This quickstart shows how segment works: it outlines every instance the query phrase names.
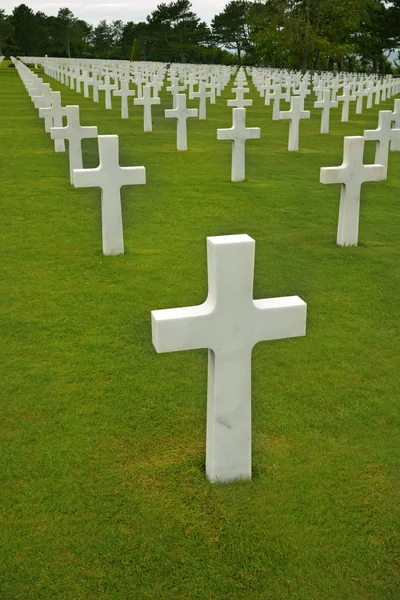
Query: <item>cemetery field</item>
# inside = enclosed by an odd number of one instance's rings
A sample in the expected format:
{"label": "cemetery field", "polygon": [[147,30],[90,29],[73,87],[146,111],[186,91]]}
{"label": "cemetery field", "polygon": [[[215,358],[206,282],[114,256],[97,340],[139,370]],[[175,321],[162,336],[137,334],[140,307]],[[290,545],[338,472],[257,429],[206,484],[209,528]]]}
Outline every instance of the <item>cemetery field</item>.
{"label": "cemetery field", "polygon": [[[0,65],[1,298],[0,475],[0,600],[195,600],[398,600],[400,591],[400,412],[399,408],[400,152],[390,153],[388,181],[363,185],[358,248],[336,246],[340,186],[319,184],[319,169],[342,164],[343,137],[378,127],[378,110],[393,109],[393,98],[356,117],[352,103],[350,123],[340,123],[341,108],[331,111],[331,134],[320,136],[320,111],[307,102],[313,118],[300,124],[300,152],[287,152],[289,122],[271,120],[272,111],[250,86],[255,105],[247,110],[247,126],[261,128],[261,140],[248,140],[246,182],[230,183],[231,142],[217,141],[216,128],[230,127],[232,114],[225,101],[232,96],[229,85],[213,107],[208,105],[207,121],[188,120],[188,152],[176,152],[176,122],[162,116],[172,104],[170,95],[163,91],[161,106],[153,107],[153,133],[143,134],[143,108],[130,104],[130,120],[120,120],[119,100],[113,98],[113,110],[106,112],[102,93],[99,106],[52,79],[43,78],[62,93],[63,105],[80,103],[82,125],[97,125],[101,134],[119,134],[121,166],[146,166],[147,184],[123,189],[125,256],[104,257],[101,250],[100,190],[74,188],[69,184],[68,154],[57,154],[17,74],[4,63]],[[254,299],[298,295],[309,305],[306,338],[259,343],[253,351],[253,480],[229,485],[211,485],[205,478],[207,350],[158,355],[151,343],[150,310],[201,304],[207,296],[206,236],[247,233],[256,240]],[[84,167],[98,166],[97,140],[83,140]],[[366,141],[366,162],[374,162],[374,144]]]}

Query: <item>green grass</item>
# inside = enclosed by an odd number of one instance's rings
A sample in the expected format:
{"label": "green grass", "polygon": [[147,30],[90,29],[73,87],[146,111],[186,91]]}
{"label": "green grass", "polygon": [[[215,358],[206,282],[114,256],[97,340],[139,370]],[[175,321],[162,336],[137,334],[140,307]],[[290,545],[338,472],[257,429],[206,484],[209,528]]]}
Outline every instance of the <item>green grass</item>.
{"label": "green grass", "polygon": [[[388,181],[363,186],[359,247],[346,249],[335,246],[340,187],[319,185],[319,167],[341,164],[344,135],[358,135],[377,126],[377,110],[393,108],[393,99],[341,125],[339,109],[333,112],[330,135],[319,135],[319,111],[312,110],[312,119],[301,124],[300,152],[287,152],[288,121],[274,122],[253,89],[254,107],[248,111],[248,126],[261,126],[263,139],[247,142],[247,182],[230,184],[230,143],[216,141],[216,128],[231,126],[231,111],[225,106],[230,90],[209,110],[207,122],[189,121],[189,152],[175,152],[175,121],[162,118],[169,99],[154,109],[154,134],[142,134],[142,108],[132,107],[130,121],[121,121],[117,104],[110,112],[52,80],[52,88],[61,90],[64,104],[80,103],[83,125],[98,125],[100,134],[119,134],[122,165],[146,165],[148,185],[123,189],[125,257],[104,257],[101,252],[100,191],[95,189],[73,189],[69,184],[67,154],[57,154],[16,72],[0,65],[1,330],[0,443],[0,600],[143,600],[293,600],[398,600],[400,592],[399,350],[400,212],[400,153],[391,153]],[[258,344],[253,353],[253,481],[231,485],[209,485],[204,476],[207,350],[157,355],[151,344],[150,310],[200,304],[207,294],[206,235],[247,233],[256,239],[255,298],[298,295],[308,303],[308,337]],[[97,166],[96,142],[84,141],[84,166]],[[373,160],[373,144],[367,143],[367,159]]]}

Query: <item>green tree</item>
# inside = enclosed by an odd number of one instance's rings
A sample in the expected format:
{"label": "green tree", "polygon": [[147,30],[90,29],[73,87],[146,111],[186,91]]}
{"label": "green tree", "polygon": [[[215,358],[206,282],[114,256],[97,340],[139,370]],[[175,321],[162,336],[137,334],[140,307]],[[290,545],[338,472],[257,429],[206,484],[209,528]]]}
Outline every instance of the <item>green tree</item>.
{"label": "green tree", "polygon": [[93,31],[91,38],[91,46],[94,53],[96,57],[101,58],[110,58],[110,52],[113,47],[113,32],[111,26],[107,24],[106,20],[102,20]]}
{"label": "green tree", "polygon": [[6,16],[4,9],[0,9],[0,56],[7,53],[8,55],[8,49],[11,47],[12,39],[14,32],[14,28],[10,21],[10,17]]}
{"label": "green tree", "polygon": [[211,23],[212,31],[215,41],[219,45],[235,51],[236,52],[239,64],[242,64],[242,55],[246,52],[253,51],[253,45],[250,36],[251,30],[249,24],[249,14],[251,7],[251,3],[247,0],[231,0],[226,6],[223,12],[215,16]]}
{"label": "green tree", "polygon": [[35,51],[36,41],[36,21],[34,12],[26,4],[20,4],[19,6],[15,7],[10,18],[11,25],[14,27],[14,40],[17,52],[20,55],[26,56],[33,55]]}
{"label": "green tree", "polygon": [[153,60],[161,60],[177,62],[186,62],[193,60],[193,56],[199,46],[206,46],[210,39],[210,31],[206,24],[200,20],[192,10],[192,3],[188,0],[177,0],[168,4],[162,3],[147,17],[147,25],[146,38],[149,43],[149,58]]}
{"label": "green tree", "polygon": [[136,39],[135,39],[133,44],[132,49],[130,60],[131,62],[140,61],[141,61],[141,53],[139,43],[140,42]]}

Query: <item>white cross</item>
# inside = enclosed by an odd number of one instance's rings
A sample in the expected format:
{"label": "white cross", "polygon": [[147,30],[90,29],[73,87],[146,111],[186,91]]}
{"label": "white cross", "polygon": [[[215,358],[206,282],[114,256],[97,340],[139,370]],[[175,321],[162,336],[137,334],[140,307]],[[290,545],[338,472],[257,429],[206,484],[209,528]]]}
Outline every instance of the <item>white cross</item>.
{"label": "white cross", "polygon": [[144,132],[153,132],[152,123],[152,105],[160,105],[162,99],[158,98],[153,98],[151,95],[151,86],[145,85],[143,88],[143,98],[134,98],[134,105],[144,105]]}
{"label": "white cross", "polygon": [[199,84],[199,91],[192,93],[192,99],[198,98],[200,99],[199,106],[199,120],[206,120],[206,98],[212,99],[214,93],[206,91],[206,84],[203,80]]}
{"label": "white cross", "polygon": [[128,119],[129,117],[128,102],[128,98],[135,96],[136,92],[129,88],[129,79],[123,79],[120,81],[121,89],[114,90],[113,94],[117,97],[121,97],[121,119]]}
{"label": "white cross", "polygon": [[98,73],[95,71],[93,71],[92,76],[92,80],[93,80],[92,84],[93,90],[93,101],[96,103],[100,102],[99,101],[99,96],[98,89],[100,84],[101,86],[101,82],[98,77]]}
{"label": "white cross", "polygon": [[232,161],[231,182],[242,182],[245,178],[245,143],[247,139],[259,139],[261,135],[260,128],[246,128],[246,108],[233,108],[233,126],[228,129],[217,129],[217,140],[233,140],[232,153]]}
{"label": "white cross", "polygon": [[357,245],[358,241],[360,202],[361,186],[364,182],[377,181],[381,181],[385,179],[385,170],[383,165],[363,165],[364,147],[365,142],[363,137],[358,136],[344,138],[344,153],[342,166],[336,167],[320,168],[320,182],[324,184],[341,184],[341,191],[339,215],[337,239],[337,244],[343,246]]}
{"label": "white cross", "polygon": [[177,98],[176,100],[177,95],[181,92],[185,92],[186,88],[186,85],[179,86],[179,79],[174,77],[173,77],[171,81],[171,85],[166,88],[173,96],[173,108],[174,110],[177,106]]}
{"label": "white cross", "polygon": [[[400,99],[396,99],[394,102],[393,121],[394,129],[400,129]],[[392,150],[390,151],[400,151],[400,142],[395,141],[397,140],[392,140],[390,149]]]}
{"label": "white cross", "polygon": [[273,99],[273,109],[272,120],[279,120],[280,110],[280,103],[283,98],[282,89],[280,84],[276,84],[272,86],[273,92],[270,91],[266,92],[265,97],[267,99]]}
{"label": "white cross", "polygon": [[291,107],[289,111],[280,111],[280,119],[290,119],[290,123],[288,147],[288,151],[298,151],[299,147],[299,128],[301,119],[310,119],[310,111],[303,109],[304,101],[304,97],[298,96],[293,96],[291,99]]}
{"label": "white cross", "polygon": [[376,141],[375,163],[378,164],[383,165],[385,169],[385,179],[387,178],[388,162],[390,143],[394,141],[396,143],[400,143],[400,129],[392,129],[393,113],[390,111],[379,111],[379,117],[378,128],[375,130],[368,130],[364,131],[364,139],[368,141]]}
{"label": "white cross", "polygon": [[165,111],[165,118],[177,118],[177,151],[185,151],[188,149],[187,144],[187,118],[198,118],[198,109],[188,109],[186,105],[186,94],[177,94],[176,99],[177,105],[175,109],[169,109]]}
{"label": "white cross", "polygon": [[330,109],[338,107],[338,101],[331,101],[331,89],[325,88],[322,93],[322,100],[314,103],[314,108],[322,108],[321,125],[320,134],[329,134],[329,129]]}
{"label": "white cross", "polygon": [[79,188],[86,187],[101,187],[101,192],[103,254],[108,255],[119,255],[124,253],[124,247],[121,202],[121,186],[146,184],[146,171],[144,167],[119,167],[119,139],[117,135],[98,136],[100,164],[96,169],[74,169],[74,185]]}
{"label": "white cross", "polygon": [[82,127],[80,124],[80,118],[79,116],[80,106],[66,106],[67,126],[63,127],[52,128],[50,132],[52,139],[67,139],[69,144],[70,181],[73,185],[73,173],[74,169],[82,169],[83,167],[81,143],[82,139],[99,137],[97,127]]}
{"label": "white cross", "polygon": [[232,90],[236,95],[236,98],[231,100],[227,100],[227,106],[230,107],[242,108],[249,107],[253,106],[253,100],[244,98],[244,94],[249,91],[249,88],[237,88]]}
{"label": "white cross", "polygon": [[51,107],[51,93],[52,91],[50,85],[46,83],[42,83],[41,88],[41,95],[37,96],[32,96],[32,100],[34,104],[35,108],[40,109],[38,108]]}
{"label": "white cross", "polygon": [[[48,131],[50,132],[52,127],[58,128],[63,127],[63,117],[66,116],[66,108],[61,106],[61,94],[58,90],[57,92],[52,92],[51,95],[52,107],[40,108],[39,111],[39,116],[50,119],[51,123]],[[64,139],[55,139],[54,142],[55,148],[55,152],[65,152],[65,143]]]}
{"label": "white cross", "polygon": [[104,78],[104,83],[100,85],[97,86],[98,90],[103,91],[105,91],[105,107],[107,110],[111,110],[112,108],[111,91],[116,90],[118,89],[118,85],[116,83],[112,84],[110,82],[110,77],[111,76],[107,75]]}
{"label": "white cross", "polygon": [[355,96],[350,93],[351,88],[348,84],[343,87],[343,93],[341,96],[337,96],[337,101],[343,102],[342,111],[341,122],[349,122],[349,108],[350,102],[356,100]]}
{"label": "white cross", "polygon": [[83,82],[84,90],[84,96],[85,98],[89,98],[89,86],[94,84],[93,83],[93,78],[91,77],[90,76],[88,71],[84,70],[79,80]]}
{"label": "white cross", "polygon": [[251,357],[253,346],[262,341],[273,340],[304,336],[306,332],[306,317],[307,305],[297,296],[292,297],[257,300],[253,300],[253,288],[255,241],[247,235],[234,235],[207,238],[208,265],[208,297],[204,304],[198,306],[152,312],[152,331],[153,343],[158,353],[208,348],[207,436],[206,447],[206,475],[211,482],[229,482],[239,479],[251,479]]}
{"label": "white cross", "polygon": [[357,86],[357,90],[353,93],[353,99],[357,99],[356,108],[356,113],[357,115],[362,114],[363,110],[363,98],[369,95],[369,91],[364,89],[364,84],[362,83]]}

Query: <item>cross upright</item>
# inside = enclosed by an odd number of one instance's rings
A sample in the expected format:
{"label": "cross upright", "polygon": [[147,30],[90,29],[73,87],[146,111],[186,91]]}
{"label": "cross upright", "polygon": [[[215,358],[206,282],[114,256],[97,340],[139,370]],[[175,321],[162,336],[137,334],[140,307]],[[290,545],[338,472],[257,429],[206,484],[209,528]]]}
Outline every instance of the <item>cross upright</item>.
{"label": "cross upright", "polygon": [[393,112],[384,110],[386,111],[379,111],[379,115],[378,128],[375,130],[368,130],[364,131],[364,139],[368,141],[376,141],[375,163],[378,164],[383,165],[385,169],[385,180],[387,176],[389,151],[391,142],[400,143],[400,129],[392,129]]}
{"label": "cross upright", "polygon": [[101,196],[103,254],[108,255],[117,255],[124,254],[124,246],[120,187],[130,185],[146,184],[146,171],[144,167],[120,167],[119,162],[119,139],[117,135],[98,136],[100,164],[96,169],[74,169],[74,185],[79,188],[88,187],[100,187],[102,191]]}
{"label": "cross upright", "polygon": [[343,246],[358,245],[360,202],[361,186],[364,182],[381,181],[385,179],[385,169],[383,165],[374,164],[372,165],[364,165],[363,162],[365,141],[362,136],[344,137],[344,153],[342,166],[334,167],[321,168],[320,173],[320,182],[324,184],[341,184],[341,191],[337,238],[337,244]]}
{"label": "cross upright", "polygon": [[[400,99],[395,99],[394,104],[393,118],[392,120],[394,127],[394,129],[400,129]],[[390,147],[391,151],[400,151],[400,141],[392,140],[391,145]]]}
{"label": "cross upright", "polygon": [[232,161],[231,182],[242,182],[245,178],[245,144],[247,139],[259,139],[261,136],[260,128],[246,128],[246,108],[233,108],[233,126],[228,129],[217,129],[217,140],[233,140],[232,151]]}
{"label": "cross upright", "polygon": [[363,98],[367,96],[369,94],[368,90],[364,89],[364,84],[362,84],[364,83],[358,84],[357,89],[353,94],[353,99],[357,99],[356,108],[356,113],[357,115],[362,114],[363,110]]}
{"label": "cross upright", "polygon": [[98,90],[103,91],[105,91],[105,107],[107,110],[111,110],[112,108],[111,91],[117,90],[118,89],[118,85],[116,83],[112,84],[110,82],[110,76],[107,74],[104,78],[104,83],[97,86]]}
{"label": "cross upright", "polygon": [[343,102],[342,111],[341,122],[349,122],[349,108],[350,102],[356,100],[355,96],[350,93],[351,87],[352,86],[346,85],[343,88],[343,93],[341,96],[337,96],[337,101]]}
{"label": "cross upright", "polygon": [[291,107],[289,111],[280,111],[280,119],[289,119],[290,123],[288,147],[288,151],[298,151],[299,147],[299,128],[301,119],[310,119],[310,111],[303,109],[304,102],[304,98],[300,96],[292,96],[291,101]]}
{"label": "cross upright", "polygon": [[[57,92],[51,92],[51,100],[52,104],[51,107],[39,108],[39,115],[41,118],[50,119],[51,122],[48,131],[50,132],[52,127],[57,127],[55,128],[63,127],[63,117],[66,116],[66,108],[61,106],[61,94],[58,90]],[[65,143],[64,139],[55,139],[54,142],[55,148],[55,152],[65,152]]]}
{"label": "cross upright", "polygon": [[265,101],[273,99],[273,109],[272,120],[279,120],[280,110],[280,103],[283,98],[281,84],[275,84],[272,86],[273,92],[269,91],[265,93]]}
{"label": "cross upright", "polygon": [[50,130],[51,138],[55,140],[58,139],[68,140],[69,144],[70,183],[73,184],[73,173],[74,169],[83,169],[81,140],[88,138],[98,138],[98,131],[96,126],[84,127],[80,125],[80,106],[67,106],[66,109],[67,123],[67,127],[55,127]]}
{"label": "cross upright", "polygon": [[207,98],[211,99],[214,93],[206,91],[206,83],[203,81],[199,81],[199,92],[192,92],[192,99],[199,98],[200,102],[199,103],[199,120],[206,120],[206,102]]}
{"label": "cross upright", "polygon": [[187,118],[198,118],[198,109],[188,109],[186,105],[186,94],[177,94],[177,105],[175,109],[169,109],[165,111],[165,118],[177,118],[177,151],[185,151],[188,149],[187,142]]}
{"label": "cross upright", "polygon": [[129,78],[125,78],[120,81],[120,89],[114,90],[113,95],[117,97],[121,97],[121,119],[129,119],[128,98],[130,97],[134,97],[136,93],[135,91],[129,88]]}
{"label": "cross upright", "polygon": [[93,101],[96,103],[100,102],[99,101],[99,95],[98,91],[99,89],[99,85],[101,85],[101,80],[99,80],[99,76],[97,71],[92,71],[92,75]]}
{"label": "cross upright", "polygon": [[153,98],[151,95],[151,86],[146,84],[143,88],[143,97],[134,99],[134,105],[143,105],[144,109],[144,132],[153,132],[152,123],[152,105],[160,105],[162,99],[158,98]]}
{"label": "cross upright", "polygon": [[152,311],[152,340],[158,353],[208,348],[207,426],[206,443],[206,476],[212,482],[230,482],[236,480],[251,479],[251,357],[253,348],[258,342],[304,336],[306,332],[306,316],[307,306],[298,296],[259,300],[253,300],[253,288],[255,241],[247,235],[233,235],[207,238],[208,270],[208,298],[201,306]]}
{"label": "cross upright", "polygon": [[314,102],[314,108],[322,108],[321,125],[320,134],[329,134],[329,129],[330,109],[338,107],[338,101],[331,101],[331,91],[329,88],[325,88],[322,93],[322,100]]}
{"label": "cross upright", "polygon": [[92,78],[87,70],[83,70],[82,73],[80,80],[82,81],[84,89],[84,96],[85,98],[89,98],[89,86],[93,85],[93,78]]}

